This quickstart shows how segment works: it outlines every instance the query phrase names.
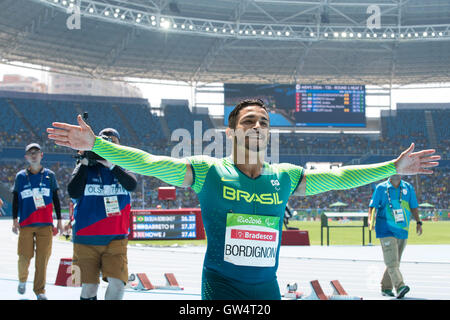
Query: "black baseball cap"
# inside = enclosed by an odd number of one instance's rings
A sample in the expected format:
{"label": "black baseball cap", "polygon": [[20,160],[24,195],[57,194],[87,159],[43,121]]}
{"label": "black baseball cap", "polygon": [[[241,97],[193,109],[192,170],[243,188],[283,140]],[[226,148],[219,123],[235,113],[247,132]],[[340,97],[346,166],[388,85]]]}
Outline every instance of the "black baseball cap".
{"label": "black baseball cap", "polygon": [[28,144],[25,149],[25,152],[27,152],[31,149],[34,148],[38,148],[36,149],[42,150],[41,146],[37,143],[30,143],[32,144]]}
{"label": "black baseball cap", "polygon": [[118,139],[120,140],[120,135],[116,129],[112,128],[104,128],[99,132],[99,136],[105,135],[108,136],[114,136]]}

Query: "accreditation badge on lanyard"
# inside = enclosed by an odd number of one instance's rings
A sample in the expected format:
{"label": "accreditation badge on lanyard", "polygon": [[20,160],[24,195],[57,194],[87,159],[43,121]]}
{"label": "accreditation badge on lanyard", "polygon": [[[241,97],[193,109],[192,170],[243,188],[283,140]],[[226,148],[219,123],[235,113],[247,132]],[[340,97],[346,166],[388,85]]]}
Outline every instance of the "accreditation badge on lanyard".
{"label": "accreditation badge on lanyard", "polygon": [[393,209],[394,219],[395,217],[395,222],[398,223],[404,222],[404,218],[403,209]]}
{"label": "accreditation badge on lanyard", "polygon": [[34,204],[35,204],[36,209],[40,209],[45,208],[45,202],[41,193],[39,189],[36,188],[32,190]]}
{"label": "accreditation badge on lanyard", "polygon": [[[41,179],[39,184],[39,188],[32,188],[31,190],[34,203],[36,209],[41,209],[46,207],[45,203],[41,190],[43,183],[43,181],[44,173],[42,168],[41,175]],[[26,176],[31,187],[31,180],[30,180],[28,172],[27,172]]]}
{"label": "accreditation badge on lanyard", "polygon": [[391,199],[390,194],[388,190],[386,191],[387,193],[389,204],[390,207],[394,217],[395,222],[398,223],[403,223],[405,220],[404,212],[402,206],[401,208],[402,198],[402,189],[400,186],[400,191],[399,204],[400,208],[395,210]]}
{"label": "accreditation badge on lanyard", "polygon": [[[107,217],[118,216],[121,214],[119,204],[118,198],[116,195],[112,196],[106,196],[105,193],[105,186],[104,186],[102,177],[100,171],[98,171],[98,177],[101,183],[101,187],[104,197],[103,197],[106,215]],[[107,193],[111,194],[112,191],[108,191]],[[112,188],[108,188],[107,190],[112,190]]]}
{"label": "accreditation badge on lanyard", "polygon": [[106,214],[108,217],[115,216],[117,216],[121,214],[119,205],[118,198],[117,196],[105,196],[104,199],[105,208]]}

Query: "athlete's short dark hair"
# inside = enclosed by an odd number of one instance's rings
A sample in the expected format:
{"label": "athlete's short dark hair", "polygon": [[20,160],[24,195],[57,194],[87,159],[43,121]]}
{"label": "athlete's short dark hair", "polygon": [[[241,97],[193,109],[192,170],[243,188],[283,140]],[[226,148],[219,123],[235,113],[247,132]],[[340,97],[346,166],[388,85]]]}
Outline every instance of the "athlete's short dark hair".
{"label": "athlete's short dark hair", "polygon": [[240,111],[244,108],[250,106],[254,106],[254,105],[258,106],[262,108],[267,112],[268,112],[264,103],[261,99],[244,99],[239,102],[228,116],[228,126],[233,129],[235,129],[237,124],[237,119]]}

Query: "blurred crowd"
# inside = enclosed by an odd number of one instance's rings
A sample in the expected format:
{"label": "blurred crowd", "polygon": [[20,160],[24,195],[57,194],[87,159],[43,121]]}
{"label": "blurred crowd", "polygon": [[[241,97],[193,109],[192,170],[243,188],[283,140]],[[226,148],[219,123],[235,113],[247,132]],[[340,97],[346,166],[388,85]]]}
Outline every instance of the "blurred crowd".
{"label": "blurred crowd", "polygon": [[[411,142],[415,143],[417,149],[421,149],[428,146],[429,144],[425,136],[421,133],[410,134],[409,136],[401,135],[396,139],[380,137],[377,139],[371,139],[366,136],[359,135],[339,134],[330,137],[315,135],[296,134],[293,133],[289,134],[284,134],[280,135],[280,146],[279,148],[280,154],[300,154],[304,155],[319,154],[341,154],[364,155],[368,154],[385,155],[389,155],[398,154],[403,151],[409,146]],[[439,149],[441,155],[445,155],[448,151],[449,145],[444,143]]]}
{"label": "blurred crowd", "polygon": [[[429,146],[427,138],[420,133],[412,134],[408,136],[399,135],[398,139],[393,139],[380,137],[379,139],[373,140],[365,136],[357,135],[339,134],[326,137],[290,133],[292,134],[281,134],[279,141],[279,153],[282,155],[315,155],[319,154],[326,155],[334,154],[339,155],[396,155],[403,151],[409,146],[411,142],[415,143],[417,149],[422,149]],[[18,147],[23,148],[32,141],[40,144],[43,148],[44,152],[50,152],[67,153],[72,151],[67,148],[55,145],[51,140],[47,139],[46,135],[37,138],[29,133],[21,132],[13,134],[9,134],[5,132],[0,132],[0,147]],[[160,141],[147,142],[142,145],[129,145],[141,149],[151,153],[163,155],[171,155],[172,148],[179,142],[158,140]],[[450,139],[442,139],[436,148],[438,153],[445,159],[450,158]],[[211,142],[203,142],[202,147],[203,150]],[[223,150],[225,150],[225,138],[224,143]]]}
{"label": "blurred crowd", "polygon": [[27,143],[30,143],[27,141],[33,141],[33,139],[35,139],[32,134],[22,129],[15,133],[11,133],[4,131],[0,131],[0,147],[7,147],[5,146],[14,147],[22,147],[24,148]]}
{"label": "blurred crowd", "polygon": [[[397,155],[408,147],[412,141],[416,143],[416,151],[430,146],[431,139],[428,139],[423,111],[404,111],[400,110],[396,117],[381,117],[382,136],[377,137],[352,134],[322,134],[282,133],[279,137],[279,151],[281,155],[352,155],[362,158],[368,155]],[[163,208],[195,207],[199,205],[197,198],[191,188],[177,188],[177,201],[158,201],[158,187],[167,185],[151,177],[138,176],[138,187],[132,195],[132,206],[137,209],[144,208],[153,208],[159,206]],[[290,206],[295,209],[329,209],[329,205],[338,201],[348,204],[348,209],[359,210],[366,210],[376,183],[351,190],[330,192],[305,198],[295,197],[290,198]],[[146,132],[142,132],[134,141],[140,144],[135,146],[131,141],[130,146],[137,147],[153,154],[170,155],[173,148],[178,142],[165,140],[159,121],[156,116],[150,115],[143,106],[140,110],[137,106],[135,112],[129,115],[139,127],[151,127]],[[429,202],[438,208],[449,209],[448,193],[450,169],[438,168],[433,175],[423,175],[404,178],[413,184],[417,192],[419,202]],[[44,152],[74,152],[67,148],[56,146],[52,141],[48,140],[45,131],[38,137],[20,128],[12,133],[0,130],[0,147],[15,147],[24,148],[29,142],[38,142],[43,148]],[[433,117],[436,134],[436,149],[443,159],[450,159],[450,145],[448,120],[449,110],[439,111]],[[67,193],[67,185],[75,164],[55,164],[48,167],[56,173],[63,205],[67,207],[70,200]],[[0,162],[0,183],[9,188],[13,186],[15,174],[26,165],[23,161],[14,162]],[[178,106],[173,109],[173,124],[168,123],[169,127],[180,127],[180,120],[190,124],[195,120],[201,120],[204,124],[204,129],[211,127],[205,119],[194,118],[185,106],[184,116],[178,116],[182,109]],[[204,147],[210,142],[202,142]]]}
{"label": "blurred crowd", "polygon": [[[160,206],[163,208],[178,208],[197,207],[199,203],[196,195],[191,188],[176,188],[177,198],[175,201],[166,201],[158,200],[158,187],[169,186],[155,178],[137,175],[138,185],[136,189],[132,194],[132,209],[154,208]],[[326,210],[330,209],[330,204],[339,201],[347,204],[346,210],[348,209],[365,211],[371,198],[373,190],[377,183],[372,184],[354,189],[341,191],[334,191],[307,197],[290,197],[289,204],[294,210],[303,209],[322,209]],[[402,178],[406,181],[412,183],[416,191],[419,203],[427,202],[433,205],[437,208],[446,209],[450,209],[450,203],[448,195],[450,179],[450,169],[438,168],[433,175],[406,176]],[[67,207],[69,203],[70,199],[67,193],[67,186],[74,168],[74,166],[55,164],[48,167],[55,172],[60,188],[60,196],[63,207]],[[18,171],[26,166],[23,162],[10,163],[0,162],[0,183],[9,189],[13,187],[15,176]]]}
{"label": "blurred crowd", "polygon": [[0,131],[0,147],[4,147],[25,148],[26,145],[32,142],[39,143],[45,152],[52,152],[65,153],[72,152],[67,148],[58,146],[52,141],[48,139],[45,133],[41,136],[36,137],[36,136],[28,131],[21,129],[15,133],[9,133],[4,131]]}
{"label": "blurred crowd", "polygon": [[[365,186],[354,189],[339,191],[334,191],[307,197],[291,197],[288,204],[295,209],[309,209],[320,208],[326,210],[331,210],[330,205],[335,202],[339,201],[348,205],[345,209],[359,210],[366,211],[376,185],[382,181]],[[414,186],[419,203],[429,203],[440,209],[450,209],[450,201],[448,196],[448,192],[450,184],[450,170],[446,169],[435,169],[433,175],[404,176],[401,178],[405,181],[410,183]]]}
{"label": "blurred crowd", "polygon": [[[44,162],[43,164],[44,166],[50,169],[55,172],[56,178],[59,185],[60,189],[59,193],[61,202],[63,207],[67,207],[69,203],[70,199],[67,190],[67,185],[69,181],[74,168],[75,167],[69,167],[66,165],[62,165],[58,163],[48,166]],[[3,184],[3,186],[12,191],[16,175],[20,171],[28,166],[24,162],[19,161],[15,162],[0,162],[0,184]]]}
{"label": "blurred crowd", "polygon": [[[152,177],[137,175],[138,183],[136,190],[132,194],[132,207],[136,209],[151,208],[158,206],[165,208],[197,207],[199,203],[193,190],[189,188],[176,188],[177,200],[168,202],[158,200],[158,187],[170,186]],[[61,201],[63,207],[68,207],[70,200],[67,190],[67,184],[69,183],[75,164],[71,166],[59,163],[48,166],[44,162],[43,165],[55,172],[56,178],[60,188],[59,194]],[[16,174],[22,169],[26,168],[25,162],[0,162],[0,183],[8,189],[12,191]]]}

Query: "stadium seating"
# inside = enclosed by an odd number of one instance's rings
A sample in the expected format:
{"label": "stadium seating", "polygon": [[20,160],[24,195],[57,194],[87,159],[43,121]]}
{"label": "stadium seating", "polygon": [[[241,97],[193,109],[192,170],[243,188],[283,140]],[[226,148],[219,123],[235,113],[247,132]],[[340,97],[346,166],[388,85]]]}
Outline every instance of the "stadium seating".
{"label": "stadium seating", "polygon": [[436,138],[437,148],[440,154],[447,159],[450,157],[450,124],[449,126],[450,118],[450,110],[437,110],[432,113],[433,122]]}
{"label": "stadium seating", "polygon": [[341,134],[337,135],[325,134],[306,134],[294,133],[284,134],[280,134],[280,153],[292,155],[293,154],[351,154],[360,155],[369,152],[369,138],[358,135],[347,135]]}
{"label": "stadium seating", "polygon": [[[150,152],[155,152],[168,155],[175,142],[170,142],[170,133],[179,128],[187,129],[193,138],[195,121],[201,121],[202,132],[215,127],[208,115],[192,113],[187,105],[168,104],[165,108],[163,119],[151,114],[148,103],[141,99],[60,95],[24,94],[14,94],[10,96],[3,94],[0,98],[0,110],[4,116],[0,121],[0,146],[21,146],[35,139],[53,152],[68,152],[63,148],[57,147],[46,138],[45,129],[54,121],[73,123],[76,115],[86,111],[90,114],[88,122],[96,132],[105,127],[114,127],[120,129],[123,144],[140,147]],[[358,157],[370,154],[383,155],[395,155],[402,151],[414,141],[418,149],[430,145],[424,117],[424,110],[398,110],[395,114],[381,116],[382,136],[377,140],[368,136],[352,134],[312,134],[284,133],[280,134],[279,152],[283,155],[354,155]],[[432,110],[432,117],[439,151],[446,158],[449,151],[449,134],[448,120],[450,110]],[[168,131],[163,130],[162,121],[166,122]],[[206,141],[202,143],[204,148],[210,142]]]}
{"label": "stadium seating", "polygon": [[7,99],[0,97],[0,114],[2,115],[0,118],[0,134],[1,136],[0,145],[16,145],[20,142],[20,138],[16,134],[21,134],[26,131],[23,123],[16,115],[10,107]]}
{"label": "stadium seating", "polygon": [[[76,115],[86,111],[90,114],[88,121],[96,133],[104,127],[114,127],[119,129],[124,144],[138,147],[155,154],[169,155],[176,142],[171,142],[167,133],[179,128],[185,128],[194,137],[194,121],[200,121],[202,125],[202,133],[214,127],[209,115],[192,113],[187,105],[170,104],[165,107],[163,119],[151,113],[148,103],[143,99],[30,94],[5,94],[3,91],[0,95],[0,111],[2,115],[0,119],[0,184],[9,189],[13,186],[15,173],[25,166],[23,159],[23,147],[33,141],[40,142],[47,154],[45,158],[46,165],[56,172],[63,200],[63,206],[68,205],[67,184],[74,166],[73,151],[66,148],[59,147],[47,139],[45,129],[54,121],[74,123]],[[350,163],[353,159],[360,159],[362,163],[368,163],[386,161],[405,149],[413,141],[419,149],[430,144],[424,110],[398,110],[395,114],[383,115],[381,119],[382,134],[378,139],[372,136],[351,134],[326,134],[280,133],[279,138],[280,161],[294,163],[300,165],[313,161]],[[448,191],[450,173],[449,166],[450,147],[449,110],[432,110],[431,112],[438,152],[444,159],[434,175],[430,176],[421,176],[416,180],[411,180],[420,193],[420,202],[428,202],[445,209],[449,208]],[[330,203],[340,201],[348,203],[350,208],[357,210],[366,210],[375,184],[352,190],[332,192],[305,198],[292,197],[289,204],[295,209],[327,208]],[[167,204],[157,199],[157,187],[166,185],[153,178],[138,176],[138,189],[133,195],[133,207],[140,208]],[[177,189],[177,199],[172,207],[198,207],[198,200],[191,189]],[[212,141],[204,141],[202,147],[208,145]]]}
{"label": "stadium seating", "polygon": [[164,117],[167,123],[168,127],[171,132],[179,128],[183,128],[188,130],[193,138],[194,132],[194,121],[200,121],[202,125],[202,131],[214,128],[214,127],[208,115],[198,114],[193,114],[186,105],[175,105],[169,104],[165,107],[164,112],[165,113]]}
{"label": "stadium seating", "polygon": [[77,114],[88,112],[88,122],[97,134],[104,127],[113,127],[118,129],[121,134],[122,143],[135,146],[147,145],[149,146],[166,144],[167,138],[162,131],[159,119],[151,114],[148,103],[143,100],[130,99],[107,98],[53,95],[25,94],[14,93],[9,96],[3,93],[4,97],[0,97],[0,110],[3,116],[0,122],[1,129],[0,134],[2,138],[1,145],[8,146],[22,146],[29,141],[34,140],[46,145],[47,141],[45,129],[54,121],[74,123]]}
{"label": "stadium seating", "polygon": [[[415,142],[417,148],[422,148],[427,145],[429,145],[429,140],[425,119],[425,110],[397,110],[396,115],[381,117],[382,134],[385,142],[387,142],[394,149],[403,148],[409,146],[411,142]],[[380,148],[380,145],[376,146]]]}
{"label": "stadium seating", "polygon": [[[367,210],[376,182],[371,185],[365,186],[349,190],[329,192],[322,194],[306,197],[291,197],[289,201],[289,205],[296,210],[321,208],[323,210],[329,209],[329,205],[334,202],[340,201],[348,204],[348,208],[354,210]],[[448,188],[450,185],[450,170],[446,168],[435,169],[434,174],[430,176],[426,175],[422,175],[417,178],[413,177],[404,177],[404,179],[414,185],[418,196],[419,203],[428,202],[434,205],[439,209],[448,209],[450,206],[450,199],[448,199]],[[159,200],[157,194],[158,187],[168,185],[152,177],[138,176],[138,186],[132,196],[132,207],[136,209],[154,207],[160,204],[163,208],[167,207],[167,203]],[[48,167],[55,172],[60,188],[60,195],[62,200],[62,204],[65,208],[70,201],[67,191],[67,186],[75,164],[63,163],[65,164],[50,164]],[[8,163],[2,162],[0,165],[0,184],[10,189],[12,188],[15,175],[20,169],[25,167],[25,163],[9,162]],[[176,188],[177,200],[171,203],[171,208],[188,207],[197,207],[199,203],[192,189]]]}

